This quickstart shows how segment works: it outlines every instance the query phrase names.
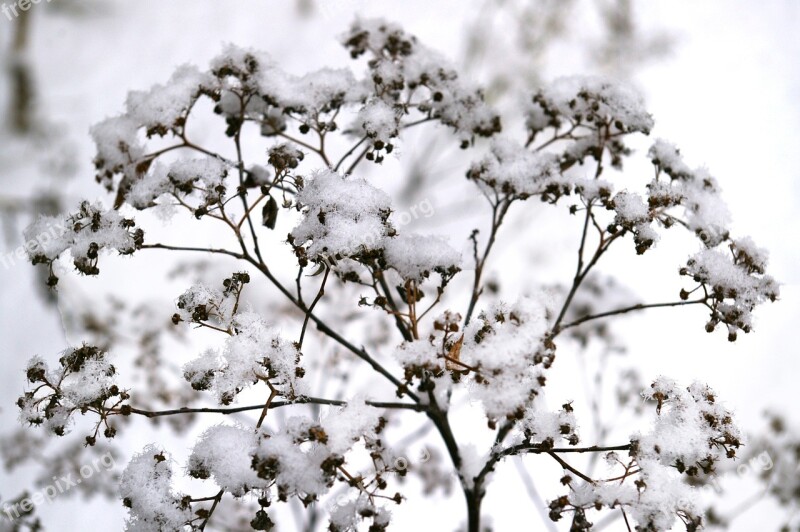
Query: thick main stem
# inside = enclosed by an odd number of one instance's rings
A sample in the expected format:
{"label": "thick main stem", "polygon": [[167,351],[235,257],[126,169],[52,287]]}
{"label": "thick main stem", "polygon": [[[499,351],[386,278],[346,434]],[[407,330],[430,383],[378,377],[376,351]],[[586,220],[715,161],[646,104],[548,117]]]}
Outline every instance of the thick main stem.
{"label": "thick main stem", "polygon": [[480,532],[481,510],[481,505],[483,497],[482,488],[475,486],[475,489],[471,490],[465,489],[464,494],[466,499],[468,512],[468,532]]}

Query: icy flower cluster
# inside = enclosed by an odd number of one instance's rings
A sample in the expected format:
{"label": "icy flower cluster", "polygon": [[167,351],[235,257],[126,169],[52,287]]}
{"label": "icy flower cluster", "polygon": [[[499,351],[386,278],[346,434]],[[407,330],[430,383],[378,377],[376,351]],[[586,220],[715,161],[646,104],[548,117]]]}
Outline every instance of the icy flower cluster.
{"label": "icy flower cluster", "polygon": [[[684,207],[686,227],[695,233],[706,246],[713,247],[728,239],[729,235],[728,228],[730,217],[727,207],[721,198],[719,186],[714,178],[709,175],[708,171],[702,168],[691,170],[683,160],[678,149],[671,143],[658,139],[649,150],[648,154],[656,168],[658,174],[648,186],[648,203],[651,208],[666,208],[680,205]],[[669,181],[663,181],[660,177],[662,173],[670,177]]]}
{"label": "icy flower cluster", "polygon": [[356,20],[342,40],[354,59],[365,54],[369,57],[370,91],[375,93],[377,99],[369,102],[360,115],[356,125],[363,130],[372,141],[374,152],[389,151],[390,140],[398,135],[398,117],[407,114],[413,107],[429,119],[437,120],[453,129],[463,148],[467,147],[475,136],[490,137],[501,130],[500,117],[485,104],[481,91],[463,82],[448,61],[424,46],[398,26],[379,19]]}
{"label": "icy flower cluster", "polygon": [[587,156],[599,160],[604,149],[609,151],[613,167],[621,167],[622,157],[631,153],[620,138],[626,134],[636,132],[648,134],[654,125],[652,117],[645,109],[642,97],[632,88],[624,84],[597,77],[572,76],[561,78],[534,94],[526,115],[526,123],[531,141],[546,129],[554,129],[557,133],[566,127],[565,137],[571,140],[561,157],[562,164],[567,167],[577,162],[582,163]]}
{"label": "icy flower cluster", "polygon": [[176,325],[181,322],[188,322],[200,324],[207,322],[213,323],[217,326],[227,330],[231,327],[231,322],[238,308],[241,295],[244,285],[250,282],[250,275],[245,272],[238,272],[223,281],[221,290],[201,284],[193,286],[181,295],[176,302],[178,310],[172,317],[172,322]]}
{"label": "icy flower cluster", "polygon": [[[721,323],[727,326],[729,340],[735,341],[738,329],[747,333],[751,331],[753,323],[752,313],[756,306],[766,301],[775,301],[779,294],[779,285],[770,275],[764,275],[767,259],[765,251],[756,247],[750,239],[741,239],[730,242],[730,253],[715,249],[704,249],[690,258],[686,266],[680,269],[680,274],[691,278],[711,297],[710,310],[710,319],[706,326],[707,332],[713,332],[716,326]],[[683,290],[682,295],[689,295]]]}
{"label": "icy flower cluster", "polygon": [[493,140],[490,154],[470,168],[466,176],[480,185],[482,188],[525,199],[534,195],[542,195],[548,197],[558,197],[571,191],[570,183],[562,178],[556,155],[548,153],[537,153],[529,151],[510,139],[499,138]]}
{"label": "icy flower cluster", "polygon": [[283,501],[295,496],[306,502],[311,502],[327,492],[333,485],[341,468],[346,462],[345,456],[357,441],[362,441],[369,449],[379,446],[378,437],[385,423],[380,416],[380,411],[354,399],[345,407],[332,410],[318,422],[305,418],[295,417],[288,419],[280,431],[270,434],[262,434],[252,456],[252,466],[258,478],[273,484],[278,499]]}
{"label": "icy flower cluster", "polygon": [[119,487],[119,493],[124,505],[129,511],[129,517],[126,523],[126,531],[182,530],[193,520],[189,497],[174,491],[172,487],[173,461],[164,452],[153,445],[149,445],[132,458],[123,472]]}
{"label": "icy flower cluster", "polygon": [[290,235],[290,242],[298,246],[311,242],[306,248],[301,248],[306,256],[313,260],[327,256],[334,257],[357,257],[380,248],[385,238],[395,233],[388,221],[391,210],[391,200],[388,195],[361,179],[345,177],[330,171],[322,171],[311,177],[297,196],[298,203],[304,207],[304,218]]}
{"label": "icy flower cluster", "polygon": [[638,194],[622,191],[614,196],[609,203],[615,214],[613,222],[614,231],[621,229],[626,230],[632,233],[637,254],[642,254],[656,243],[660,237],[652,226],[653,216],[648,206]]}
{"label": "icy flower cluster", "polygon": [[714,473],[717,464],[722,458],[733,459],[742,443],[742,436],[733,422],[732,414],[719,403],[713,390],[706,385],[696,382],[684,389],[671,380],[661,377],[654,382],[644,395],[646,399],[656,402],[657,417],[652,433],[632,439],[634,443],[632,454],[640,464],[644,461],[652,461],[673,467],[680,473],[690,476]]}
{"label": "icy flower cluster", "polygon": [[481,403],[490,422],[506,419],[522,419],[545,383],[544,370],[549,368],[555,357],[552,347],[545,339],[548,327],[544,305],[534,300],[521,299],[514,305],[501,304],[484,311],[464,331],[463,345],[460,352],[460,361],[473,370],[476,385],[471,390],[472,396]]}
{"label": "icy flower cluster", "polygon": [[610,465],[624,466],[625,474],[613,480],[581,483],[568,481],[572,493],[550,502],[550,516],[555,520],[560,519],[565,511],[575,512],[578,530],[590,530],[592,525],[585,516],[586,510],[622,507],[637,525],[637,530],[661,531],[671,529],[679,519],[689,531],[699,530],[703,523],[702,512],[696,492],[697,488],[679,480],[683,477],[695,477],[712,474],[721,460],[734,458],[738,449],[742,444],[742,437],[738,428],[733,422],[731,413],[720,405],[714,392],[706,385],[695,383],[688,388],[681,388],[674,381],[661,377],[654,382],[644,397],[655,402],[657,415],[653,430],[647,434],[637,434],[632,437],[628,462],[614,452],[608,454],[607,460]]}
{"label": "icy flower cluster", "polygon": [[[448,373],[456,383],[469,375],[475,386],[470,387],[471,397],[482,404],[491,427],[499,420],[524,418],[545,383],[544,370],[550,367],[555,358],[554,347],[545,337],[549,326],[544,305],[532,300],[521,300],[513,305],[500,304],[482,313],[461,332],[460,326],[461,316],[447,312],[435,321],[433,333],[426,340],[402,343],[395,351],[395,357],[404,368],[407,384],[419,379],[421,389],[427,389],[433,379]],[[531,436],[539,435],[546,439],[552,436],[552,432],[542,430],[543,418],[535,416],[523,423]],[[573,432],[574,420],[567,431],[557,431],[569,439]],[[437,386],[446,386],[446,381],[437,380]]]}
{"label": "icy flower cluster", "polygon": [[195,390],[212,390],[221,404],[230,404],[243,389],[262,380],[268,383],[272,390],[287,398],[293,399],[305,393],[305,386],[301,380],[306,371],[300,364],[301,354],[294,344],[284,339],[258,315],[252,312],[240,312],[231,318],[232,335],[226,340],[224,348],[220,351],[210,349],[198,358],[186,364],[183,369],[184,376]]}
{"label": "icy flower cluster", "polygon": [[[129,191],[128,200],[134,207],[141,209],[153,206],[158,203],[167,205],[171,197],[181,200],[192,194],[197,193],[203,197],[203,202],[196,207],[195,215],[199,217],[207,213],[210,207],[219,203],[224,199],[226,190],[224,182],[228,172],[227,165],[218,159],[209,157],[190,159],[181,159],[172,163],[166,167],[157,162],[153,167],[152,171],[137,179]],[[167,198],[162,201],[158,198]]]}
{"label": "icy flower cluster", "polygon": [[251,466],[252,457],[258,443],[258,435],[253,430],[237,426],[217,425],[206,430],[197,441],[188,460],[187,469],[190,476],[199,479],[213,478],[216,484],[236,497],[240,497],[254,489],[268,489],[268,482],[258,477],[255,470]]}
{"label": "icy flower cluster", "polygon": [[[52,263],[65,252],[69,251],[76,270],[87,275],[96,275],[100,272],[98,266],[99,255],[102,250],[114,250],[123,255],[131,254],[143,245],[144,237],[143,230],[135,227],[133,219],[125,218],[115,210],[106,210],[98,203],[92,204],[84,200],[79,206],[78,211],[72,214],[53,217],[41,216],[24,231],[27,240],[38,243],[38,246],[28,248],[29,256],[33,264],[46,264],[50,266],[49,286],[55,286],[59,280],[52,272]],[[43,234],[52,233],[53,226],[63,228],[58,236],[45,240],[38,237]]]}
{"label": "icy flower cluster", "polygon": [[411,385],[413,381],[418,380],[421,391],[429,391],[435,387],[442,393],[446,392],[448,383],[444,378],[447,370],[455,381],[459,380],[462,373],[470,371],[460,360],[460,353],[465,337],[460,333],[462,316],[447,311],[434,321],[434,330],[425,340],[417,341],[407,341],[398,346],[394,353],[394,357],[404,369],[406,385]]}
{"label": "icy flower cluster", "polygon": [[[303,211],[303,218],[290,234],[289,239],[302,266],[310,260],[315,262],[328,261],[335,263],[343,259],[349,259],[380,270],[393,269],[403,280],[421,282],[433,273],[438,273],[444,285],[460,270],[462,256],[441,237],[412,234],[398,234],[389,220],[391,212],[391,200],[387,194],[362,179],[342,176],[332,171],[322,171],[309,178],[297,195],[297,200]],[[342,274],[345,280],[358,278],[357,270],[351,269],[352,275]],[[342,268],[347,269],[346,260]]]}
{"label": "icy flower cluster", "polygon": [[[110,362],[106,353],[93,346],[85,345],[66,350],[59,359],[58,368],[50,368],[46,362],[38,356],[30,360],[26,369],[27,381],[36,386],[34,390],[24,393],[17,401],[21,421],[27,424],[44,426],[47,430],[62,437],[68,430],[74,413],[98,412],[102,415],[113,406],[128,398],[128,394],[120,390],[114,382],[116,369]],[[116,429],[106,424],[105,437],[114,437]],[[95,437],[89,436],[86,443],[93,444]]]}

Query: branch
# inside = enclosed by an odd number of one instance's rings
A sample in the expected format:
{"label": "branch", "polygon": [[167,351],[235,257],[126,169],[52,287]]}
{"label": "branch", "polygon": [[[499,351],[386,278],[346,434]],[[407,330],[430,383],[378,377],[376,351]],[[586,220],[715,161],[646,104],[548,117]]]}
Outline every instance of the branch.
{"label": "branch", "polygon": [[481,257],[478,257],[477,248],[477,232],[473,232],[472,237],[475,251],[474,256],[476,264],[472,292],[468,309],[465,316],[464,328],[468,325],[478,300],[482,292],[481,281],[483,270],[492,248],[495,242],[498,231],[513,201],[513,199],[503,201],[499,201],[493,205],[491,230],[487,244]]}
{"label": "branch", "polygon": [[548,451],[547,454],[557,461],[564,469],[571,472],[585,481],[591,484],[595,481],[570,465],[555,453],[551,451]]}
{"label": "branch", "polygon": [[141,246],[145,249],[162,249],[169,250],[202,252],[227,255],[250,263],[269,279],[276,288],[285,295],[290,302],[303,312],[307,312],[311,320],[316,324],[319,331],[331,338],[358,357],[366,362],[377,372],[384,376],[397,387],[399,395],[405,394],[415,402],[419,402],[419,396],[407,389],[405,385],[368,354],[363,348],[358,348],[344,338],[313,313],[308,312],[308,308],[290,293],[271,272],[265,263],[257,261],[248,254],[235,252],[223,249],[171,246],[159,244]]}
{"label": "branch", "polygon": [[638,310],[653,308],[661,308],[697,304],[702,304],[707,302],[707,298],[705,298],[695,300],[670,302],[665,303],[645,304],[638,304],[601,313],[585,316],[572,322],[554,329],[554,335],[555,335],[566,329],[577,326],[583,323],[593,320],[626,313]]}
{"label": "branch", "polygon": [[337,163],[333,168],[333,170],[338,172],[339,169],[346,159],[362,144],[368,139],[365,135],[355,144],[341,157]]}
{"label": "branch", "polygon": [[311,313],[324,294],[325,285],[329,276],[330,270],[329,266],[325,266],[325,273],[318,292],[315,298],[309,306],[304,319],[298,344],[298,351],[302,348],[304,338]]}
{"label": "branch", "polygon": [[[226,415],[255,410],[263,410],[266,405],[271,409],[294,405],[312,404],[338,406],[347,406],[347,401],[309,397],[305,397],[292,401],[273,401],[268,404],[262,404],[224,408],[194,408],[184,407],[175,409],[156,411],[145,410],[131,407],[129,413],[151,418],[183,414],[206,413],[216,413]],[[427,406],[414,403],[382,402],[375,401],[365,401],[367,405],[379,408],[403,410],[411,410],[422,412],[427,411]],[[122,408],[114,408],[112,412],[122,415]]]}
{"label": "branch", "polygon": [[220,248],[212,248],[190,247],[169,245],[157,243],[158,244],[143,244],[140,249],[158,249],[174,251],[189,251],[202,252],[214,254],[221,254],[233,257],[241,260],[245,258],[243,254],[229,250]]}
{"label": "branch", "polygon": [[521,454],[540,454],[544,453],[552,455],[560,453],[578,453],[622,451],[631,449],[631,444],[612,446],[571,447],[563,448],[546,448],[540,444],[522,443],[504,449],[493,454],[484,466],[479,474],[475,479],[475,486],[482,484],[488,474],[493,470],[495,465],[502,459],[506,457]]}

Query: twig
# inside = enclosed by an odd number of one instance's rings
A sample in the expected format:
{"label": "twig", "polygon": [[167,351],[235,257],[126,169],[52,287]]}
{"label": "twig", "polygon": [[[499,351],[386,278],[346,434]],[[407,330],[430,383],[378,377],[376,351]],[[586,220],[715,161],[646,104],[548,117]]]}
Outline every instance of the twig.
{"label": "twig", "polygon": [[325,271],[318,293],[307,310],[305,315],[297,348],[299,351],[302,347],[310,316],[315,307],[324,294],[324,290],[330,271],[330,267],[324,265]]}
{"label": "twig", "polygon": [[[130,413],[150,418],[183,414],[206,413],[216,413],[226,415],[255,410],[263,409],[265,404],[223,408],[210,408],[202,407],[196,408],[184,407],[176,409],[153,411],[130,407]],[[308,404],[342,406],[348,405],[346,401],[309,397],[303,397],[295,400],[281,401],[274,401],[269,405],[269,409],[273,409],[287,406]],[[414,403],[383,402],[377,401],[365,401],[366,404],[378,408],[411,410],[423,412],[427,409],[426,405]],[[118,415],[122,413],[121,407],[110,410]]]}

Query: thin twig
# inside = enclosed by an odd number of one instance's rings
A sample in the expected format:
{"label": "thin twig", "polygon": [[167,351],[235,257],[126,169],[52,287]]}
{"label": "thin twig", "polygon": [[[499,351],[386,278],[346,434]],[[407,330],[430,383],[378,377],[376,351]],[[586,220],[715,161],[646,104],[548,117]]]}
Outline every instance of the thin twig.
{"label": "thin twig", "polygon": [[318,292],[315,298],[307,309],[303,323],[300,336],[298,343],[298,349],[299,351],[302,347],[309,320],[312,312],[315,307],[324,294],[324,289],[331,269],[326,265],[324,275]]}
{"label": "thin twig", "polygon": [[[215,413],[227,415],[243,412],[263,409],[265,404],[223,408],[213,408],[200,407],[196,408],[184,407],[176,409],[153,411],[130,407],[130,413],[150,418],[183,414],[206,413]],[[308,397],[303,397],[295,400],[279,401],[274,401],[269,405],[269,409],[273,409],[287,406],[309,404],[339,406],[347,406],[347,401]],[[366,404],[377,408],[411,410],[422,412],[426,411],[426,405],[414,403],[385,402],[375,401],[365,401]],[[122,413],[121,407],[110,410],[118,415]]]}

